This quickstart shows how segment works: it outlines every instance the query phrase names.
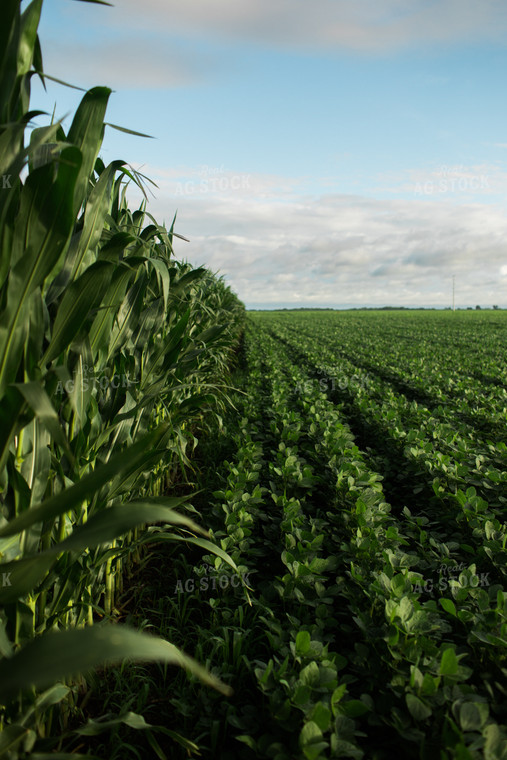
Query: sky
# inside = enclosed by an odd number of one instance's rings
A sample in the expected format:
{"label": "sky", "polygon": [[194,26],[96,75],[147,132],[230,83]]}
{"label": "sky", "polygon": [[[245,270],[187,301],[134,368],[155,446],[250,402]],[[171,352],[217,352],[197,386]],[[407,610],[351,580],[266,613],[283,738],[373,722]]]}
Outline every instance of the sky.
{"label": "sky", "polygon": [[[175,231],[189,239],[175,242],[175,256],[220,273],[248,308],[399,306],[444,308],[451,306],[454,275],[456,307],[507,305],[507,112],[505,90],[507,63],[507,2],[501,0],[311,0],[114,0],[113,8],[71,0],[45,0],[39,32],[46,73],[85,89],[102,84],[112,88],[107,117],[108,122],[151,135],[152,139],[123,134],[108,127],[101,152],[104,162],[123,159],[154,181],[147,210],[169,227],[177,213]],[[34,82],[31,106],[64,117],[67,129],[83,93],[48,81],[46,93]],[[131,206],[141,203],[140,191],[130,188]],[[48,122],[39,116],[37,126]]]}

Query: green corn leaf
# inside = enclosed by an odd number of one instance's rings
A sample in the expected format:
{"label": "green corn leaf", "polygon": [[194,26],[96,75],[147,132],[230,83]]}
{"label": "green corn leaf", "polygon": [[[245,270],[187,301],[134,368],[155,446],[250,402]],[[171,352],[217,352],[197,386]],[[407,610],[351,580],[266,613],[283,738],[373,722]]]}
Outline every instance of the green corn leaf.
{"label": "green corn leaf", "polygon": [[149,257],[147,260],[148,265],[152,267],[156,271],[159,281],[162,286],[163,301],[164,305],[164,310],[167,310],[167,305],[170,287],[170,278],[167,264],[163,261]]}
{"label": "green corn leaf", "polygon": [[10,447],[14,437],[22,426],[20,418],[26,406],[26,402],[20,392],[15,387],[9,386],[0,401],[0,473],[5,466],[9,453]]}
{"label": "green corn leaf", "polygon": [[172,295],[176,295],[180,296],[189,286],[197,280],[201,279],[207,271],[201,267],[192,270],[181,276],[174,284],[171,289]]}
{"label": "green corn leaf", "polygon": [[201,342],[207,345],[211,343],[217,339],[224,331],[228,326],[224,324],[222,325],[215,325],[211,327],[206,329],[201,333],[193,338],[193,342]]}
{"label": "green corn leaf", "polygon": [[50,553],[55,554],[62,551],[80,551],[86,548],[93,548],[109,542],[139,525],[163,522],[174,526],[183,527],[203,535],[209,535],[203,529],[187,516],[175,512],[173,507],[177,507],[186,501],[189,497],[165,499],[168,504],[158,503],[147,501],[137,501],[110,507],[91,517],[84,525],[76,527],[71,535],[61,543],[51,548]]}
{"label": "green corn leaf", "polygon": [[48,364],[63,352],[80,331],[87,318],[100,304],[109,285],[114,268],[109,262],[97,261],[91,266],[76,280],[69,285],[65,292],[57,313],[53,328],[51,342],[42,360],[43,365]]}
{"label": "green corn leaf", "polygon": [[2,23],[0,26],[0,59],[2,76],[6,76],[13,68],[16,75],[17,73],[17,67],[12,65],[13,61],[9,61],[10,65],[6,66],[10,51],[9,47],[10,43],[14,47],[12,44],[13,39],[17,41],[17,36],[16,31],[19,30],[19,0],[5,0],[2,4]]}
{"label": "green corn leaf", "polygon": [[65,540],[38,554],[7,563],[0,563],[0,577],[7,581],[0,584],[0,602],[7,603],[12,602],[30,592],[38,585],[53,563],[56,556],[65,551],[81,552],[85,549],[92,549],[112,541],[138,526],[162,521],[170,525],[185,528],[206,535],[208,534],[191,519],[174,511],[173,507],[178,506],[185,502],[190,497],[181,497],[155,502],[139,501],[111,507],[94,515],[83,525],[75,527],[71,535]]}
{"label": "green corn leaf", "polygon": [[127,340],[132,333],[132,330],[137,323],[140,315],[147,285],[147,278],[145,272],[137,278],[137,279],[128,290],[118,311],[110,340],[107,359],[108,363],[114,355]]}
{"label": "green corn leaf", "polygon": [[[174,360],[180,351],[184,333],[190,317],[190,309],[187,309],[170,332],[164,341],[160,343],[160,346],[152,352],[144,372],[143,381],[141,385],[142,390],[150,382],[154,374],[163,376]],[[157,365],[163,359],[162,370],[157,370]]]}
{"label": "green corn leaf", "polygon": [[59,703],[69,695],[71,689],[63,684],[56,684],[38,696],[34,704],[23,716],[22,723],[26,724],[34,714],[41,712],[51,706]]}
{"label": "green corn leaf", "polygon": [[163,300],[160,298],[152,301],[150,305],[141,314],[137,328],[133,337],[133,341],[138,345],[146,345],[151,338],[154,328],[159,326],[165,317]]}
{"label": "green corn leaf", "polygon": [[88,91],[84,96],[77,110],[68,134],[68,141],[76,146],[81,150],[83,158],[81,168],[76,183],[73,206],[74,216],[77,214],[87,194],[89,178],[92,173],[102,142],[104,130],[104,118],[111,89],[104,87],[97,87]]}
{"label": "green corn leaf", "polygon": [[108,289],[105,294],[103,300],[103,305],[99,310],[90,329],[89,337],[92,354],[95,358],[100,349],[107,353],[112,329],[116,314],[125,297],[126,292],[130,282],[135,275],[128,269],[124,266],[115,268]]}
{"label": "green corn leaf", "polygon": [[30,145],[25,149],[21,149],[20,142],[23,138],[25,127],[24,123],[16,123],[7,127],[0,136],[0,173],[3,175],[11,175],[13,181],[18,176],[28,160],[35,155],[42,145],[52,142],[59,128],[58,124],[52,125],[48,127],[43,127],[32,130],[30,137]]}
{"label": "green corn leaf", "polygon": [[184,668],[208,685],[228,696],[232,694],[232,689],[210,673],[190,657],[168,642],[123,626],[95,626],[89,628],[48,633],[34,639],[13,656],[0,661],[0,701],[30,687],[45,688],[59,680],[99,666],[118,663],[126,659],[133,661],[148,662],[152,661],[163,662]]}
{"label": "green corn leaf", "polygon": [[136,240],[134,236],[126,232],[116,232],[100,249],[98,255],[99,259],[104,259],[109,261],[118,262],[119,257],[123,256],[128,246]]}
{"label": "green corn leaf", "polygon": [[[30,305],[30,298],[36,289],[40,287],[49,273],[57,263],[67,243],[73,224],[71,203],[77,176],[81,162],[81,153],[75,148],[67,148],[62,153],[57,178],[53,181],[53,166],[43,166],[31,173],[27,179],[21,195],[21,205],[14,233],[12,249],[12,266],[7,291],[7,303],[0,317],[0,397],[4,394],[7,384],[15,380],[28,325],[27,321]],[[48,225],[47,219],[52,219],[52,224]]]}
{"label": "green corn leaf", "polygon": [[21,473],[30,488],[30,505],[38,504],[43,498],[49,481],[51,464],[51,453],[49,448],[50,436],[48,431],[36,416],[24,430],[24,443],[28,446],[28,450],[23,452],[23,461],[21,467]]}
{"label": "green corn leaf", "polygon": [[106,720],[97,720],[89,719],[86,725],[81,728],[75,730],[74,733],[84,736],[96,736],[120,724],[124,724],[133,729],[138,730],[154,729],[158,733],[162,733],[174,740],[186,749],[198,753],[199,749],[196,744],[177,733],[163,726],[149,724],[142,715],[130,711],[116,717]]}
{"label": "green corn leaf", "polygon": [[65,451],[72,463],[74,459],[64,432],[61,427],[58,416],[52,404],[43,387],[35,382],[29,382],[27,383],[19,383],[13,384],[24,398],[33,411],[36,416],[52,435],[54,439]]}
{"label": "green corn leaf", "polygon": [[5,125],[18,119],[21,114],[13,112],[11,104],[15,101],[15,90],[18,71],[17,60],[18,47],[20,31],[19,0],[2,0],[2,22],[0,26],[0,123]]}
{"label": "green corn leaf", "polygon": [[21,16],[20,35],[17,60],[18,64],[18,76],[26,75],[29,71],[32,65],[37,33],[42,7],[42,0],[33,0],[24,11]]}
{"label": "green corn leaf", "polygon": [[139,136],[145,138],[154,139],[153,136],[142,133],[123,127],[106,122],[105,125],[123,133],[130,134],[135,136]]}
{"label": "green corn leaf", "polygon": [[[38,69],[37,68],[37,73],[43,82],[46,79],[78,91],[86,92],[86,89],[69,83],[59,78],[50,75]],[[91,0],[81,0],[87,2],[93,1]]]}
{"label": "green corn leaf", "polygon": [[125,450],[116,454],[105,464],[99,466],[92,472],[70,487],[51,497],[41,504],[27,511],[10,521],[7,525],[0,528],[0,537],[14,535],[38,522],[53,519],[79,505],[85,500],[93,498],[100,489],[115,477],[146,466],[163,455],[164,450],[156,448],[166,435],[169,427],[165,422],[154,431],[149,433]]}
{"label": "green corn leaf", "polygon": [[84,727],[74,730],[78,735],[87,736],[96,736],[120,724],[124,724],[136,730],[140,730],[152,728],[146,721],[142,715],[130,711],[124,714],[108,720],[97,721],[90,719]]}
{"label": "green corn leaf", "polygon": [[[34,70],[37,72],[43,72],[43,64],[42,51],[38,35],[35,40],[33,54],[33,61],[32,65]],[[38,75],[45,90],[45,84],[43,79]]]}
{"label": "green corn leaf", "polygon": [[[90,754],[59,752],[50,753],[38,752],[30,752],[30,760],[103,760],[95,755]],[[84,2],[90,2],[93,0],[80,0]]]}
{"label": "green corn leaf", "polygon": [[0,563],[0,578],[2,582],[0,586],[0,604],[6,604],[13,603],[25,596],[37,586],[50,569],[55,560],[54,554],[49,552],[35,555],[23,559],[5,563]]}
{"label": "green corn leaf", "polygon": [[[166,534],[157,533],[149,536],[143,543],[147,543],[153,540],[159,540],[182,541],[193,544],[210,552],[221,558],[224,561],[239,574],[238,568],[233,559],[220,547],[208,540],[192,536],[181,536],[176,534],[164,533]],[[245,591],[250,605],[252,603],[248,594],[245,589]]]}
{"label": "green corn leaf", "polygon": [[74,262],[74,272],[78,272],[81,263],[87,251],[94,251],[101,239],[106,217],[109,211],[111,195],[115,174],[125,163],[121,161],[114,161],[104,170],[89,196],[86,204],[83,229],[80,236],[76,258]]}
{"label": "green corn leaf", "polygon": [[74,372],[74,376],[70,386],[69,399],[76,416],[74,420],[74,433],[78,432],[86,423],[93,390],[93,382],[90,382],[89,372],[93,365],[93,360],[90,346],[87,337],[85,336],[80,346],[80,351],[77,363]]}
{"label": "green corn leaf", "polygon": [[114,7],[115,6],[111,3],[107,2],[104,0],[77,0],[81,2],[86,2],[94,4],[99,4],[107,6]]}

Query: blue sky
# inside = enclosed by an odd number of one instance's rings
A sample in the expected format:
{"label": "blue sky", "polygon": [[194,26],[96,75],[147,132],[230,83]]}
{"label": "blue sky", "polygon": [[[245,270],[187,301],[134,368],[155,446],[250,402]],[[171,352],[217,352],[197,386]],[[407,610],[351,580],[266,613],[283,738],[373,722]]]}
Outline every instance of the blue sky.
{"label": "blue sky", "polygon": [[[152,141],[107,130],[101,155],[106,162],[122,158],[158,183],[148,210],[168,225],[177,209],[177,230],[191,241],[177,243],[176,255],[219,271],[248,307],[397,305],[450,306],[452,275],[456,275],[456,305],[507,306],[507,169],[507,125],[504,86],[507,57],[507,5],[501,0],[312,0],[144,0],[116,0],[113,9],[69,0],[45,0],[40,35],[46,72],[85,88],[103,84],[113,88],[107,120],[155,136]],[[36,84],[31,105],[62,116],[75,110],[82,94],[51,83],[46,94]],[[132,191],[132,204],[141,198]]]}

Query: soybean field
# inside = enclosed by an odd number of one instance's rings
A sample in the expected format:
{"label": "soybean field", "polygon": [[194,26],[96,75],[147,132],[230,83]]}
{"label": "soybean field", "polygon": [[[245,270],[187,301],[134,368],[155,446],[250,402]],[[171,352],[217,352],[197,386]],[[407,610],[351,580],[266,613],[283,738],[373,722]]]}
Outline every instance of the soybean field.
{"label": "soybean field", "polygon": [[185,727],[208,757],[300,759],[369,758],[503,758],[507,757],[507,595],[506,590],[507,416],[506,315],[502,312],[249,312],[235,382],[234,409],[212,442],[202,445],[204,486],[214,491],[199,507],[217,542],[233,558],[250,590],[236,587],[219,557],[196,557],[194,566],[176,561],[164,587],[167,598],[180,617],[180,634],[235,692],[231,700],[212,694],[203,699],[181,674],[175,701],[184,716]]}

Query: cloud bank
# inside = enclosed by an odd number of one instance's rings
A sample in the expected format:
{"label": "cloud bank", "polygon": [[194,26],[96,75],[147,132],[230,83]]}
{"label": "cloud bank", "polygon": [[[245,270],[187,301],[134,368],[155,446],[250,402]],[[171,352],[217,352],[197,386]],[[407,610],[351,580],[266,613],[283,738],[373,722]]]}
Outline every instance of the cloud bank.
{"label": "cloud bank", "polygon": [[[324,306],[363,305],[450,306],[452,275],[456,276],[456,305],[506,305],[507,267],[507,215],[503,205],[460,202],[455,198],[443,202],[437,198],[381,199],[339,194],[302,195],[300,181],[264,175],[247,175],[208,168],[205,175],[202,167],[191,172],[188,167],[159,172],[149,167],[143,170],[159,184],[156,198],[149,205],[156,218],[170,220],[178,208],[176,231],[191,239],[189,244],[176,242],[176,255],[221,272],[248,307],[289,305]],[[200,185],[201,181],[216,178],[215,184]]]}
{"label": "cloud bank", "polygon": [[316,48],[354,50],[375,53],[390,51],[421,43],[442,45],[471,40],[503,40],[507,31],[507,7],[502,0],[433,0],[358,0],[346,0],[287,0],[188,0],[184,3],[173,0],[143,0],[141,19],[137,0],[117,0],[117,7],[121,9],[122,23],[141,23],[148,27],[155,23],[164,26],[166,31],[182,33],[186,35],[218,35],[225,40],[303,49]]}

